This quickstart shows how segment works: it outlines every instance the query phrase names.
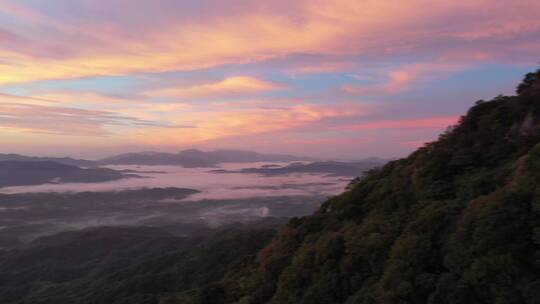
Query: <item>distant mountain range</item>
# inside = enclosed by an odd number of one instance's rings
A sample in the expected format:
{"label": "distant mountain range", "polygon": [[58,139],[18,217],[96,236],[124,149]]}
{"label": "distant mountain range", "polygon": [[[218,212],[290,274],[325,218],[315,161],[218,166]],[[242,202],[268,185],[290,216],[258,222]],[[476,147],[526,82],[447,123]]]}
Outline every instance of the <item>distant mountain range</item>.
{"label": "distant mountain range", "polygon": [[[203,151],[195,149],[190,149],[181,151],[177,153],[155,152],[151,151],[147,152],[124,153],[98,160],[90,160],[67,157],[46,157],[28,156],[17,154],[0,154],[0,161],[39,162],[51,162],[80,167],[96,167],[110,165],[172,165],[190,168],[199,167],[214,167],[223,163],[279,162],[287,162],[314,161],[314,163],[302,169],[298,164],[292,164],[290,168],[281,168],[277,170],[262,170],[265,172],[254,172],[252,173],[275,174],[280,174],[286,171],[292,170],[296,172],[301,172],[334,173],[326,171],[329,169],[316,169],[316,167],[332,167],[341,166],[354,167],[358,166],[363,167],[373,164],[380,165],[388,162],[390,160],[374,157],[372,157],[350,162],[344,161],[318,161],[309,157],[296,156],[283,154],[274,154],[260,153],[252,151],[234,150],[225,150]],[[266,169],[272,169],[279,166],[269,165]],[[246,169],[245,173],[250,173],[251,169]],[[353,175],[352,172],[349,174],[336,174],[339,175]],[[355,170],[353,167],[349,170]]]}
{"label": "distant mountain range", "polygon": [[96,182],[100,182],[116,180],[128,177],[139,177],[136,175],[122,172],[106,168],[90,168],[86,169],[75,166],[49,161],[0,161],[0,188],[12,186],[35,185],[50,183],[71,183],[78,182],[83,183]]}
{"label": "distant mountain range", "polygon": [[40,185],[50,183],[87,183],[111,181],[131,177],[140,177],[137,173],[147,173],[142,171],[122,170],[117,170],[101,167],[109,165],[167,165],[180,166],[188,168],[205,167],[214,168],[223,163],[284,162],[294,162],[285,166],[278,164],[269,164],[256,168],[245,168],[238,171],[215,170],[209,171],[215,173],[252,173],[270,176],[297,173],[329,174],[334,176],[353,177],[360,176],[364,171],[384,165],[388,160],[373,158],[352,162],[326,161],[314,161],[307,157],[302,157],[280,154],[266,154],[249,151],[233,150],[217,150],[208,152],[192,149],[173,153],[147,152],[122,154],[99,160],[89,160],[66,157],[39,157],[14,154],[0,154],[0,187]]}
{"label": "distant mountain range", "polygon": [[185,167],[210,167],[215,166],[221,163],[234,162],[238,163],[247,162],[267,162],[294,161],[309,160],[309,158],[278,154],[264,154],[251,151],[231,150],[218,150],[206,152],[194,149],[180,151],[177,153],[161,153],[155,152],[133,153],[122,154],[101,160],[97,163],[108,165],[177,165]]}
{"label": "distant mountain range", "polygon": [[90,160],[78,159],[67,157],[42,157],[28,156],[16,154],[0,154],[0,161],[8,161],[31,162],[53,162],[68,165],[82,167],[91,167],[96,166],[96,162]]}
{"label": "distant mountain range", "polygon": [[329,174],[329,175],[349,177],[356,177],[362,175],[362,173],[371,169],[384,165],[386,161],[381,159],[377,160],[372,158],[364,161],[350,162],[327,161],[306,163],[296,162],[285,166],[271,165],[267,165],[257,168],[245,168],[237,171],[221,170],[212,170],[213,173],[251,173],[269,176],[278,175],[283,175],[295,173]]}
{"label": "distant mountain range", "polygon": [[95,167],[105,165],[174,165],[191,168],[196,167],[212,167],[221,163],[234,162],[238,163],[257,162],[276,162],[307,161],[312,158],[278,154],[267,154],[250,151],[234,150],[216,150],[207,152],[194,149],[190,149],[181,151],[177,153],[153,152],[125,153],[95,161],[65,157],[36,157],[13,154],[0,154],[0,161],[22,161],[26,162],[45,161],[50,161],[63,164],[84,167]]}

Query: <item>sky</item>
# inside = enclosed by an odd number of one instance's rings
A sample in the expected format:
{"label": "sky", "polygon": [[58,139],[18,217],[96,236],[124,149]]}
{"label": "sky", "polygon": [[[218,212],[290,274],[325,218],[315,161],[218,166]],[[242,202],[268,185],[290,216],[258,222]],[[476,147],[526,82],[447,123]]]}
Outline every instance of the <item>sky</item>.
{"label": "sky", "polygon": [[355,159],[372,156],[400,157],[433,140],[479,99],[488,100],[500,94],[511,94],[525,73],[536,69],[540,63],[540,1],[459,0],[455,1],[290,0],[256,1],[234,0],[107,0],[0,0],[0,153],[14,152],[23,154],[96,158],[127,151],[176,151],[189,148],[209,149],[237,149],[284,153],[326,158]]}

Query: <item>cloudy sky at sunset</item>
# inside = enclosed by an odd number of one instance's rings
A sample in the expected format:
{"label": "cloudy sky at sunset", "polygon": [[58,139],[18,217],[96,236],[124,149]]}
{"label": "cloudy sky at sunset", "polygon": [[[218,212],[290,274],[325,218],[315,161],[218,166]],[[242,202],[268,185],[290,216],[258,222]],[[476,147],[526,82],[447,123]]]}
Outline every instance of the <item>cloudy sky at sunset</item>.
{"label": "cloudy sky at sunset", "polygon": [[98,157],[119,152],[152,150],[171,151],[194,147],[204,149],[227,148],[353,159],[371,156],[392,157],[403,156],[424,143],[434,139],[479,99],[489,99],[499,94],[511,94],[524,74],[537,68],[540,63],[540,1],[495,0],[437,1],[290,0],[286,1],[202,0],[195,1],[173,0],[0,0],[0,153],[13,152],[36,155],[66,155]]}

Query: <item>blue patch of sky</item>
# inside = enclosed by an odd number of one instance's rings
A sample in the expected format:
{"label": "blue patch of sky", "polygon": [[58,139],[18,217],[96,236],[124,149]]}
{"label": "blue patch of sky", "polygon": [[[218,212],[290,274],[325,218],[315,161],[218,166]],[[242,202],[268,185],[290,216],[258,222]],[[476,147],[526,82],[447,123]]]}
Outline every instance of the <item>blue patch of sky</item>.
{"label": "blue patch of sky", "polygon": [[419,85],[411,84],[414,88],[410,91],[372,97],[378,102],[390,104],[399,112],[394,114],[401,116],[431,116],[436,115],[440,116],[459,115],[463,114],[479,99],[489,100],[500,94],[507,95],[513,95],[516,87],[526,73],[535,70],[536,66],[492,64],[484,64],[431,81],[425,82]]}
{"label": "blue patch of sky", "polygon": [[486,92],[485,98],[490,98],[500,94],[510,95],[514,94],[516,86],[520,83],[526,73],[535,70],[535,66],[519,66],[511,65],[492,64],[488,65],[482,65],[460,73],[452,75],[443,81],[439,82],[438,86],[439,90],[443,90],[453,88],[460,88],[460,90],[472,92]]}
{"label": "blue patch of sky", "polygon": [[141,81],[136,78],[131,76],[105,76],[101,77],[93,77],[62,80],[53,80],[39,81],[25,84],[13,85],[5,88],[4,91],[11,94],[18,95],[30,95],[35,92],[68,91],[75,91],[94,92],[106,95],[116,95],[118,96],[129,95],[133,88]]}

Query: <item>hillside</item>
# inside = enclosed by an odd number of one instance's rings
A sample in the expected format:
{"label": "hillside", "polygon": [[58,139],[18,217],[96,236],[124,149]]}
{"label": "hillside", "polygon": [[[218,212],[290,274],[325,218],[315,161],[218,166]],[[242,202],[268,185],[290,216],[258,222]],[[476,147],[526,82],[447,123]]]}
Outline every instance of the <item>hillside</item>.
{"label": "hillside", "polygon": [[186,290],[190,288],[207,284],[220,278],[232,267],[252,258],[255,253],[275,234],[272,229],[262,227],[249,232],[238,229],[227,229],[212,231],[189,237],[175,235],[163,229],[146,227],[103,227],[73,232],[66,232],[36,240],[24,250],[19,250],[0,253],[0,303],[48,303],[52,304],[73,303],[81,304],[90,303],[157,303],[157,292],[162,293],[174,290]]}
{"label": "hillside", "polygon": [[329,200],[312,216],[292,220],[266,248],[259,253],[255,264],[250,268],[231,273],[217,286],[203,289],[195,298],[198,303],[430,303],[540,303],[540,72],[529,74],[518,88],[518,95],[510,97],[500,96],[491,101],[479,101],[456,126],[451,128],[436,141],[418,150],[407,158],[392,162],[380,169],[371,171],[350,190]]}

